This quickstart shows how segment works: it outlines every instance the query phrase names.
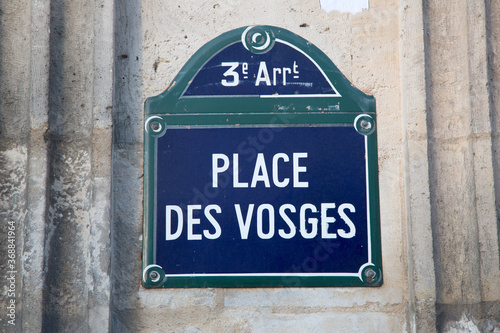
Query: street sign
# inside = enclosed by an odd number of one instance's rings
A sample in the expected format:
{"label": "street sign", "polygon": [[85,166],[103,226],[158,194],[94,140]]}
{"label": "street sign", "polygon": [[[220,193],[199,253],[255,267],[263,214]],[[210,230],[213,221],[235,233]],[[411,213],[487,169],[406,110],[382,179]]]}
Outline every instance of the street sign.
{"label": "street sign", "polygon": [[148,287],[266,287],[289,286],[378,286],[382,284],[375,108],[375,99],[354,88],[329,59],[318,49],[303,39],[283,29],[267,26],[240,28],[226,33],[202,47],[187,63],[164,93],[147,99],[145,108],[143,286]]}

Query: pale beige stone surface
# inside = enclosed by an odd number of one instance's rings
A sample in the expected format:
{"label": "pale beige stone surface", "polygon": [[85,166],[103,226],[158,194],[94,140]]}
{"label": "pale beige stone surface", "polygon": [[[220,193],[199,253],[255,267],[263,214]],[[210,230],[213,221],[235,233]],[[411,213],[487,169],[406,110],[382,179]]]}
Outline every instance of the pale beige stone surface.
{"label": "pale beige stone surface", "polygon": [[[405,320],[404,306],[406,299],[405,243],[402,239],[405,231],[405,221],[402,217],[404,209],[402,142],[400,87],[398,16],[398,3],[394,1],[372,3],[369,10],[354,15],[333,11],[327,14],[316,2],[286,1],[221,1],[211,2],[187,1],[167,3],[153,0],[142,1],[142,89],[144,98],[164,91],[191,55],[204,44],[222,33],[242,26],[263,24],[278,26],[289,30],[308,40],[325,52],[354,85],[366,93],[374,95],[377,101],[382,234],[384,273],[384,284],[381,288],[369,289],[327,289],[319,288],[226,290],[223,298],[215,298],[209,315],[222,316],[228,306],[237,318],[248,316],[247,311],[259,311],[262,307],[285,314],[279,319],[254,315],[246,319],[256,323],[241,330],[261,331],[269,318],[269,329],[294,316],[298,308],[341,308],[345,311],[354,306],[356,312],[379,308],[390,313],[391,325],[401,331]],[[182,302],[182,291],[162,291],[163,302],[156,297],[157,303],[170,307],[173,302]],[[202,313],[194,312],[190,306],[176,308],[177,315],[198,320]],[[306,326],[327,315],[298,317]],[[152,315],[145,314],[151,322],[151,327],[158,320]],[[320,330],[324,323],[310,329]]]}
{"label": "pale beige stone surface", "polygon": [[[0,266],[2,276],[7,276],[9,222],[15,222],[16,262],[16,326],[8,324],[7,312],[0,310],[0,331],[151,332],[343,332],[360,331],[383,332],[495,332],[500,330],[500,271],[498,210],[500,199],[500,94],[500,3],[496,1],[381,0],[369,2],[369,9],[355,14],[322,10],[319,1],[279,0],[228,1],[168,0],[112,1],[21,0],[0,2]],[[376,97],[384,285],[379,288],[215,288],[147,290],[140,285],[142,264],[143,102],[165,90],[183,65],[203,45],[226,31],[249,25],[275,25],[300,35],[323,51],[357,88]],[[4,278],[1,287],[0,308],[5,310],[11,298]]]}

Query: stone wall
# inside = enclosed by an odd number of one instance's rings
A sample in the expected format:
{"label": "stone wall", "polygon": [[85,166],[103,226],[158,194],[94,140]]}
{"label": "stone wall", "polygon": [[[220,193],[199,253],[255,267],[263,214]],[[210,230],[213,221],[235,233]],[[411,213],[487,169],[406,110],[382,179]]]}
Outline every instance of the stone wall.
{"label": "stone wall", "polygon": [[[118,1],[17,0],[0,2],[0,267],[1,274],[0,323],[4,332],[68,331],[81,332],[347,332],[353,331],[392,332],[500,332],[499,184],[500,76],[500,3],[493,1],[371,0],[368,9],[358,13],[323,11],[319,1],[166,1],[152,0]],[[224,288],[148,290],[141,287],[143,147],[143,104],[146,98],[161,93],[195,51],[221,33],[240,27],[261,24],[278,26],[294,32],[320,48],[356,87],[377,99],[380,200],[384,285],[378,288]]]}

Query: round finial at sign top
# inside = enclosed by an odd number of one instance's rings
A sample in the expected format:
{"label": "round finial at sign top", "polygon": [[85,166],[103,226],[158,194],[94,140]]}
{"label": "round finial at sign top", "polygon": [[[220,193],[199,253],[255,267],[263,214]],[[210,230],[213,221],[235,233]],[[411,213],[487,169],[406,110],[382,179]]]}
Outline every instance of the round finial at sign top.
{"label": "round finial at sign top", "polygon": [[273,48],[275,41],[275,37],[273,32],[257,26],[258,27],[248,27],[242,34],[242,42],[246,49],[252,52],[252,53],[261,54],[265,53],[269,51]]}

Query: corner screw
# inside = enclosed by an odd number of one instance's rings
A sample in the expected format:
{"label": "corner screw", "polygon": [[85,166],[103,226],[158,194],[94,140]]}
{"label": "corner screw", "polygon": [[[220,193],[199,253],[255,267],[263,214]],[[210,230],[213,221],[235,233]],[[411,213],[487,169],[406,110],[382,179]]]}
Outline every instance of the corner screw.
{"label": "corner screw", "polygon": [[366,282],[371,283],[375,280],[377,274],[376,273],[373,269],[369,268],[367,268],[364,274],[366,278]]}
{"label": "corner screw", "polygon": [[151,271],[149,274],[149,276],[152,281],[153,282],[157,282],[159,280],[160,276],[160,274],[156,271]]}
{"label": "corner screw", "polygon": [[159,132],[161,130],[161,126],[158,122],[154,122],[151,124],[151,128],[152,128],[154,132]]}
{"label": "corner screw", "polygon": [[364,119],[360,121],[360,126],[365,130],[370,130],[372,126],[370,122],[365,119]]}

